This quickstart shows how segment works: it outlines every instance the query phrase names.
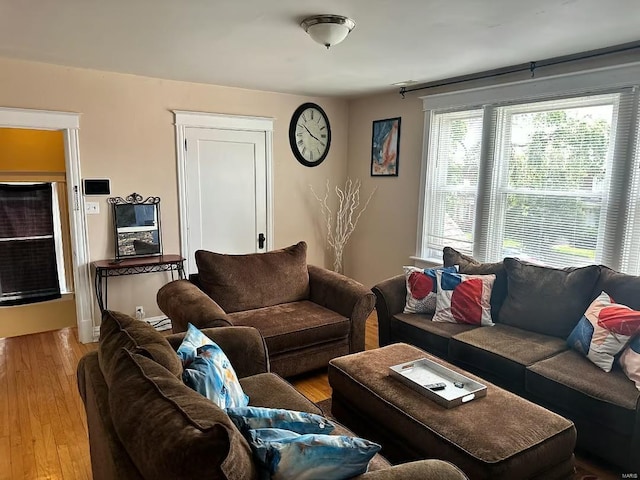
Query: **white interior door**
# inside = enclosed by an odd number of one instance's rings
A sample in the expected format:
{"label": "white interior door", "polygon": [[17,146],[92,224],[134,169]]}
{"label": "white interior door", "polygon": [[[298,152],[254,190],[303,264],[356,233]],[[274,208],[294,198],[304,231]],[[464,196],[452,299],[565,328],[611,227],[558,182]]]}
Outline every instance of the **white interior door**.
{"label": "white interior door", "polygon": [[185,128],[186,149],[185,184],[187,245],[188,273],[197,272],[194,255],[196,250],[201,249],[222,253],[240,254],[266,251],[266,242],[260,238],[268,236],[267,191],[266,132],[205,128]]}

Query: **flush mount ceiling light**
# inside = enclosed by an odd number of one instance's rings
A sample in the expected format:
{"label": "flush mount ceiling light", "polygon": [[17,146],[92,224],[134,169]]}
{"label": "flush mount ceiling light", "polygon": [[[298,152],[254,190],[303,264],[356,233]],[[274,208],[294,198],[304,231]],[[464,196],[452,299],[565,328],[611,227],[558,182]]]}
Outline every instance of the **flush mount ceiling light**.
{"label": "flush mount ceiling light", "polygon": [[351,19],[347,17],[336,15],[318,15],[304,19],[300,25],[311,37],[315,41],[329,48],[343,41],[355,26],[355,22]]}

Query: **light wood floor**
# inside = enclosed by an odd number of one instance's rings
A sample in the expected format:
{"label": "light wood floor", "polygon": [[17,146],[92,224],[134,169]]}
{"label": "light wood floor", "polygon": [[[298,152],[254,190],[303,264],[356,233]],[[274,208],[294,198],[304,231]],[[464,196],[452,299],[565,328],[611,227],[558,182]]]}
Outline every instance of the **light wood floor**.
{"label": "light wood floor", "polygon": [[78,393],[76,378],[76,367],[79,359],[85,353],[96,348],[97,344],[82,345],[78,342],[76,328],[10,338],[0,339],[0,480],[35,479],[92,479],[84,408]]}
{"label": "light wood floor", "polygon": [[[0,480],[36,479],[71,480],[92,479],[84,407],[77,391],[76,376],[76,366],[81,356],[97,348],[97,344],[80,345],[77,339],[77,332],[75,328],[4,339],[0,339]],[[297,389],[315,402],[330,398],[331,392],[325,372],[295,378],[291,381]],[[579,455],[577,462],[603,480],[619,479],[620,475]],[[377,320],[375,313],[367,320],[366,349],[378,347],[377,330]]]}

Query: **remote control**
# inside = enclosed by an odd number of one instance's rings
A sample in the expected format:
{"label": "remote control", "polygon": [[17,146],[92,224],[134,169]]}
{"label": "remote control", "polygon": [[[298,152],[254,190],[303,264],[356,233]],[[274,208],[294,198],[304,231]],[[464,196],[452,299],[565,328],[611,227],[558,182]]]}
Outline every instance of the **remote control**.
{"label": "remote control", "polygon": [[446,385],[445,383],[439,382],[440,383],[436,383],[425,385],[425,387],[433,391],[437,391],[445,389]]}

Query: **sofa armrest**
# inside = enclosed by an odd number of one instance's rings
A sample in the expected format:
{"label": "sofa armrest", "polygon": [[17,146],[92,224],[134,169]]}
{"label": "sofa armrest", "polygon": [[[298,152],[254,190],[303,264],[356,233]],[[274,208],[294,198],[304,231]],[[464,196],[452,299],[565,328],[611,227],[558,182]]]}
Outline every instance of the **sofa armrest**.
{"label": "sofa armrest", "polygon": [[188,322],[200,329],[223,326],[233,326],[232,322],[220,306],[194,284],[187,280],[176,280],[165,285],[157,292],[157,303],[160,309],[171,319],[174,333],[187,331]]}
{"label": "sofa armrest", "polygon": [[378,320],[379,338],[379,344],[381,347],[391,343],[390,334],[390,325],[391,319],[395,314],[400,313],[404,310],[406,299],[406,285],[404,273],[383,281],[374,286],[372,290],[376,298],[376,307]]}
{"label": "sofa armrest", "polygon": [[468,480],[468,477],[460,470],[452,464],[446,461],[429,459],[411,462],[393,466],[385,469],[369,472],[352,478],[355,480],[411,480],[415,479],[430,480]]}
{"label": "sofa armrest", "polygon": [[[239,378],[242,378],[270,371],[267,347],[262,336],[258,330],[252,327],[233,326],[235,327],[219,327],[202,329],[203,333],[221,347],[225,353]],[[186,334],[182,332],[166,336],[173,349],[177,350]]]}
{"label": "sofa armrest", "polygon": [[350,329],[349,350],[351,354],[365,349],[365,325],[368,317],[374,308],[375,298],[372,292],[360,283],[343,275],[318,266],[308,265],[310,290],[310,300],[315,303],[334,311],[350,319],[351,325]]}

